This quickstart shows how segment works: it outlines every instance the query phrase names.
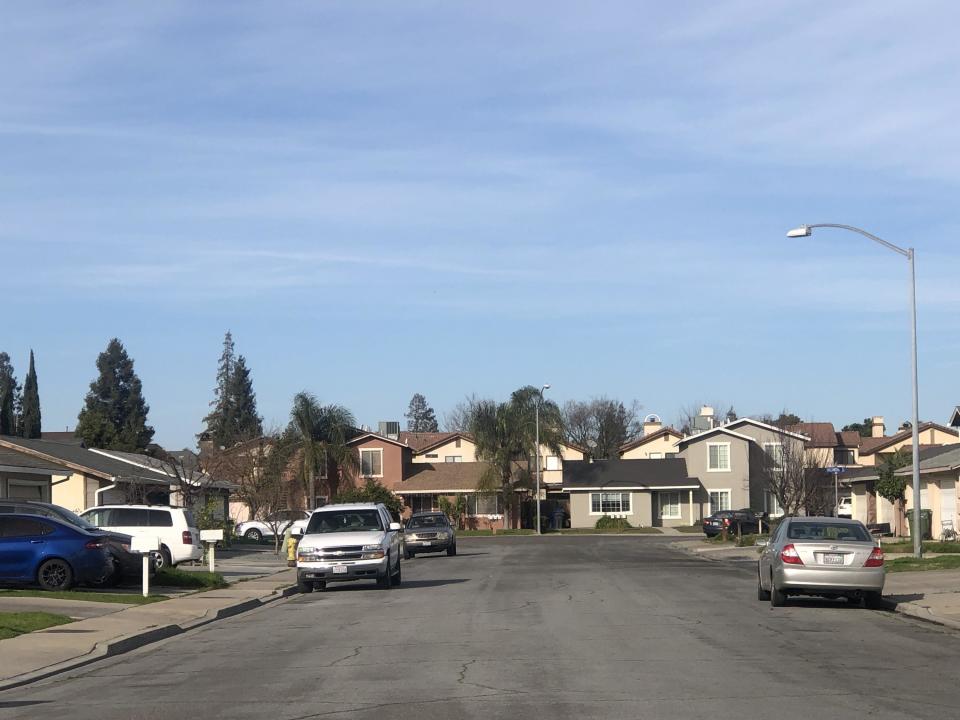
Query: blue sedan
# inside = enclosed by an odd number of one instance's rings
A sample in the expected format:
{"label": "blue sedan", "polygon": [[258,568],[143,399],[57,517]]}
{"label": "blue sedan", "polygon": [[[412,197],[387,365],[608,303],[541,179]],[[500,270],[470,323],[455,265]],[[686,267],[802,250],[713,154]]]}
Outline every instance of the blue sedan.
{"label": "blue sedan", "polygon": [[0,582],[21,584],[37,582],[45,590],[66,590],[76,584],[99,583],[112,573],[114,569],[107,536],[87,531],[52,518],[26,515],[0,515]]}

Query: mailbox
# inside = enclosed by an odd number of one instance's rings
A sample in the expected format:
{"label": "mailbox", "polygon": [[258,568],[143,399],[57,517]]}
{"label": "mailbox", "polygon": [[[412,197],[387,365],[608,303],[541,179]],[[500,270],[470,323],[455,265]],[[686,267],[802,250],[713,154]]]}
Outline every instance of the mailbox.
{"label": "mailbox", "polygon": [[220,529],[200,530],[200,540],[205,543],[218,542],[224,540],[224,532],[222,528]]}
{"label": "mailbox", "polygon": [[131,552],[136,553],[145,554],[159,551],[160,547],[160,542],[158,537],[154,536],[144,536],[136,535],[131,538]]}

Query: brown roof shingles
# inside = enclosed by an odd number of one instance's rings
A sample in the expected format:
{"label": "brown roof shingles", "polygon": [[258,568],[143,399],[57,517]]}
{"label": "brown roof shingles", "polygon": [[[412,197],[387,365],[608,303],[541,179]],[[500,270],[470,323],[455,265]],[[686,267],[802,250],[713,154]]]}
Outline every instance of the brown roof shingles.
{"label": "brown roof shingles", "polygon": [[399,494],[407,492],[475,492],[485,470],[490,466],[486,463],[478,462],[467,463],[455,462],[447,463],[418,463],[410,466],[412,473],[393,489]]}

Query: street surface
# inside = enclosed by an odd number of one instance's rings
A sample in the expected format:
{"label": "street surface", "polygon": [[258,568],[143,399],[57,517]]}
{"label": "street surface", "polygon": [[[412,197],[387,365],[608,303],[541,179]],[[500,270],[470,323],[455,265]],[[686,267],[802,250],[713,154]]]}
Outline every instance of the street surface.
{"label": "street surface", "polygon": [[284,601],[73,672],[0,694],[1,718],[48,718],[54,714],[80,720],[215,718],[273,720],[318,718],[519,719],[774,717],[778,720],[949,718],[960,714],[960,644],[954,632],[885,612],[865,611],[840,601],[796,601],[778,610],[757,601],[752,567],[705,561],[668,549],[664,537],[566,537],[461,538],[458,557],[422,556],[403,564],[404,585],[386,592],[369,583],[346,585]]}

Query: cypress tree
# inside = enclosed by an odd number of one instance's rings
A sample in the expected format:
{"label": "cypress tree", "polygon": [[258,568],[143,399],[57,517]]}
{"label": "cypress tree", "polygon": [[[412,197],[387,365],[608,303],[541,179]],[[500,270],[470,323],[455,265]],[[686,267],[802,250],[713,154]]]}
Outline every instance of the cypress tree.
{"label": "cypress tree", "polygon": [[262,418],[257,414],[256,398],[253,388],[249,369],[246,364],[245,357],[242,355],[237,358],[230,384],[231,403],[234,413],[233,420],[234,442],[262,435]]}
{"label": "cypress tree", "polygon": [[253,389],[251,375],[244,356],[236,356],[232,334],[228,331],[225,336],[217,373],[217,385],[214,392],[214,398],[210,405],[212,410],[204,419],[207,435],[218,447],[230,447],[239,442],[262,434],[262,418],[257,414],[256,397]]}
{"label": "cypress tree", "polygon": [[134,371],[134,364],[120,341],[114,337],[97,359],[98,377],[91,384],[85,400],[85,405],[79,414],[76,435],[82,438],[87,447],[133,452],[142,452],[152,440],[154,429],[146,424],[149,407],[143,398],[141,382]]}
{"label": "cypress tree", "polygon": [[0,351],[0,435],[17,435],[19,427],[18,416],[21,403],[20,396],[20,388],[15,377],[14,370],[8,354]]}
{"label": "cypress tree", "polygon": [[31,348],[28,372],[25,379],[24,385],[20,426],[20,435],[25,438],[41,438],[41,411],[36,370],[35,371],[34,354]]}

